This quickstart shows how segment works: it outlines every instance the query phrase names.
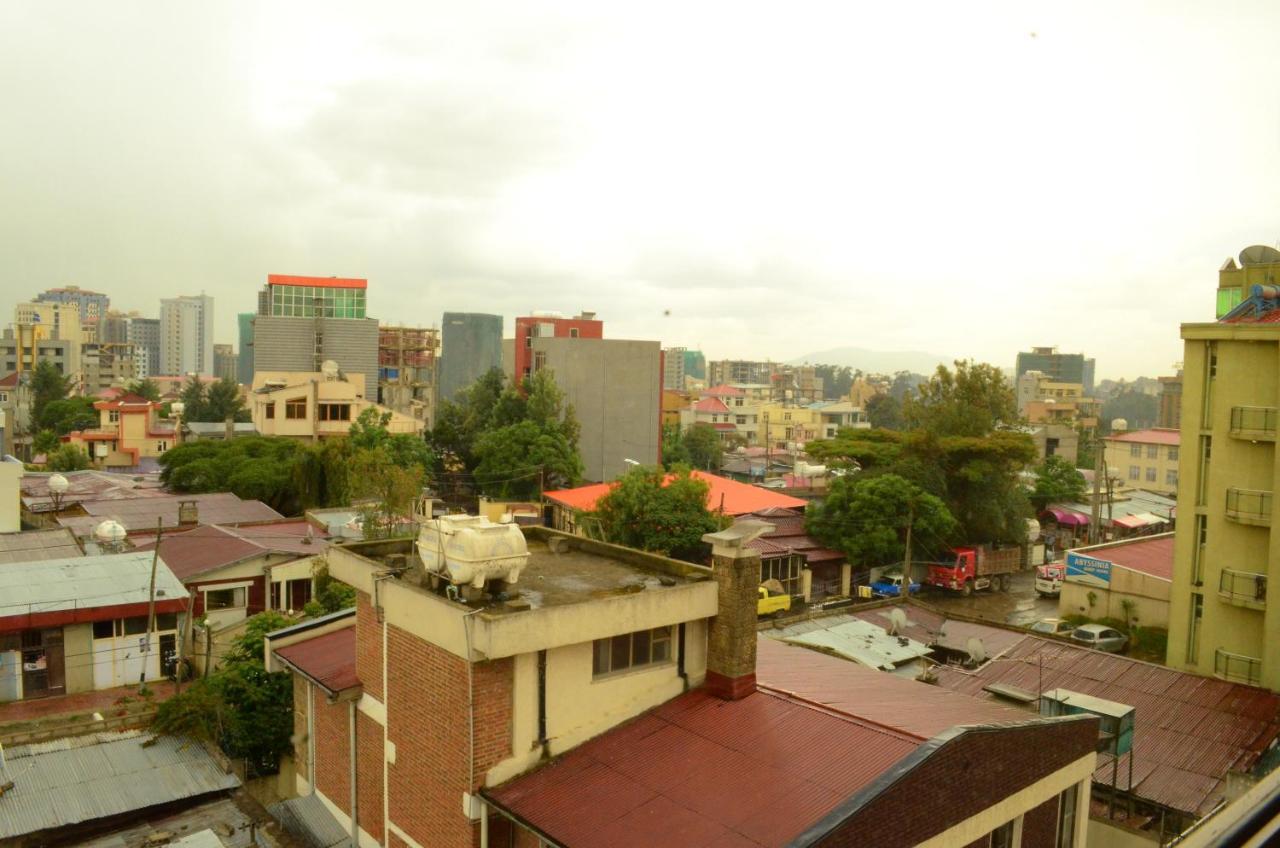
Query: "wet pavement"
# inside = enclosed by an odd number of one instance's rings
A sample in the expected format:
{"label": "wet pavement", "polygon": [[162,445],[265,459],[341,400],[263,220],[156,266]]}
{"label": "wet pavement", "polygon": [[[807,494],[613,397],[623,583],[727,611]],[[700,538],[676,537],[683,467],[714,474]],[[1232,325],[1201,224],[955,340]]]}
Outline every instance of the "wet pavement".
{"label": "wet pavement", "polygon": [[960,594],[938,589],[926,589],[919,595],[922,600],[944,612],[951,611],[995,622],[1025,627],[1042,618],[1058,616],[1058,598],[1041,598],[1034,590],[1035,574],[1034,569],[1014,574],[1008,593],[986,590],[976,592],[967,598]]}

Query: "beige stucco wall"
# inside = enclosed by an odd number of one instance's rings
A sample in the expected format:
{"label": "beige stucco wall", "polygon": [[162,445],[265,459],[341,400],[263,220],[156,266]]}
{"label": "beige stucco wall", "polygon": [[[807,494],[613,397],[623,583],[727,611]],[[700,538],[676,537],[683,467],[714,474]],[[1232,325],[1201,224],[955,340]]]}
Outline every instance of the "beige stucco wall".
{"label": "beige stucco wall", "polygon": [[[1109,617],[1123,620],[1127,618],[1123,604],[1126,599],[1134,604],[1133,615],[1141,626],[1168,628],[1169,624],[1169,601],[1172,585],[1170,581],[1112,564],[1110,589],[1106,589],[1068,579],[1063,585],[1059,600],[1059,615],[1082,614],[1095,618]],[[1096,604],[1091,608],[1087,601],[1089,592],[1095,593]]]}
{"label": "beige stucco wall", "polygon": [[23,466],[19,463],[8,463],[0,462],[0,533],[12,533],[21,531],[20,516],[20,482],[23,472]]}
{"label": "beige stucco wall", "polygon": [[65,668],[64,677],[67,694],[92,691],[94,687],[93,627],[92,623],[80,623],[63,626],[63,648],[65,660]]}
{"label": "beige stucco wall", "polygon": [[1087,844],[1088,848],[1154,848],[1158,843],[1158,834],[1153,833],[1149,835],[1128,830],[1103,820],[1092,817],[1088,819]]}
{"label": "beige stucco wall", "polygon": [[[1132,442],[1120,442],[1107,440],[1105,454],[1109,477],[1119,480],[1125,486],[1163,493],[1176,494],[1177,486],[1168,482],[1168,472],[1179,470],[1181,446]],[[1154,469],[1154,480],[1147,479],[1148,469]],[[1131,454],[1135,445],[1141,454],[1135,457]],[[1156,458],[1149,456],[1151,448],[1155,448]],[[1131,471],[1135,467],[1139,476],[1134,478]]]}

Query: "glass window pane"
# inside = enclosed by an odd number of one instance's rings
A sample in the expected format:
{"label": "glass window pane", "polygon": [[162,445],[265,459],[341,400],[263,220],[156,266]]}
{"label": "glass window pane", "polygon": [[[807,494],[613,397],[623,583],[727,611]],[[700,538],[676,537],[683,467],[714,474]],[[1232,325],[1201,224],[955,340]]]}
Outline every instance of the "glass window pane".
{"label": "glass window pane", "polygon": [[93,637],[96,639],[109,639],[114,637],[114,620],[102,621],[94,622],[93,627]]}
{"label": "glass window pane", "polygon": [[611,670],[615,671],[628,668],[630,664],[631,635],[627,634],[613,637],[611,641]]}
{"label": "glass window pane", "polygon": [[668,627],[653,630],[652,641],[652,662],[661,662],[669,660],[671,656],[671,636],[672,630]]}
{"label": "glass window pane", "polygon": [[610,670],[609,664],[610,654],[610,640],[606,639],[600,639],[594,641],[593,650],[593,674],[598,675],[606,673]]}
{"label": "glass window pane", "polygon": [[124,635],[136,635],[145,633],[147,625],[147,616],[139,616],[124,619]]}
{"label": "glass window pane", "polygon": [[632,661],[633,665],[638,665],[647,664],[650,660],[650,631],[640,631],[633,634],[633,652]]}

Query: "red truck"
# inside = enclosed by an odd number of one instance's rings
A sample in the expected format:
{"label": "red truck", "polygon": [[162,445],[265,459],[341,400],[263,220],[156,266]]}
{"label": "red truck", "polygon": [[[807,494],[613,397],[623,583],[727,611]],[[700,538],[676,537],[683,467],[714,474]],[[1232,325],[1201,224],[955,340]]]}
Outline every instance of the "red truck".
{"label": "red truck", "polygon": [[1021,570],[1023,563],[1023,549],[1016,546],[1000,548],[983,545],[952,548],[953,561],[930,564],[927,580],[928,585],[961,592],[968,597],[973,591],[989,588],[1000,591],[1008,591],[1012,573]]}

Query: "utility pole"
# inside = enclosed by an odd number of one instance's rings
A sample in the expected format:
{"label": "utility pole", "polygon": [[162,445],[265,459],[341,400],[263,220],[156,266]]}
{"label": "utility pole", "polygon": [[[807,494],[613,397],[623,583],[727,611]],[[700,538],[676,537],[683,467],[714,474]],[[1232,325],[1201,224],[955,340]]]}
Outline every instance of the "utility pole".
{"label": "utility pole", "polygon": [[1090,544],[1098,544],[1101,540],[1100,514],[1101,480],[1105,473],[1104,451],[1105,447],[1100,436],[1096,437],[1095,460],[1090,530]]}
{"label": "utility pole", "polygon": [[155,587],[158,563],[163,526],[163,519],[159,518],[157,524],[157,532],[151,567],[147,623],[147,628],[143,644],[143,660],[139,688],[139,694],[146,693],[146,674],[151,652],[151,645],[154,634],[155,614]]}
{"label": "utility pole", "polygon": [[914,517],[915,504],[913,500],[909,505],[906,529],[904,558],[903,581],[900,596],[904,598],[909,597],[912,578],[912,533]]}

